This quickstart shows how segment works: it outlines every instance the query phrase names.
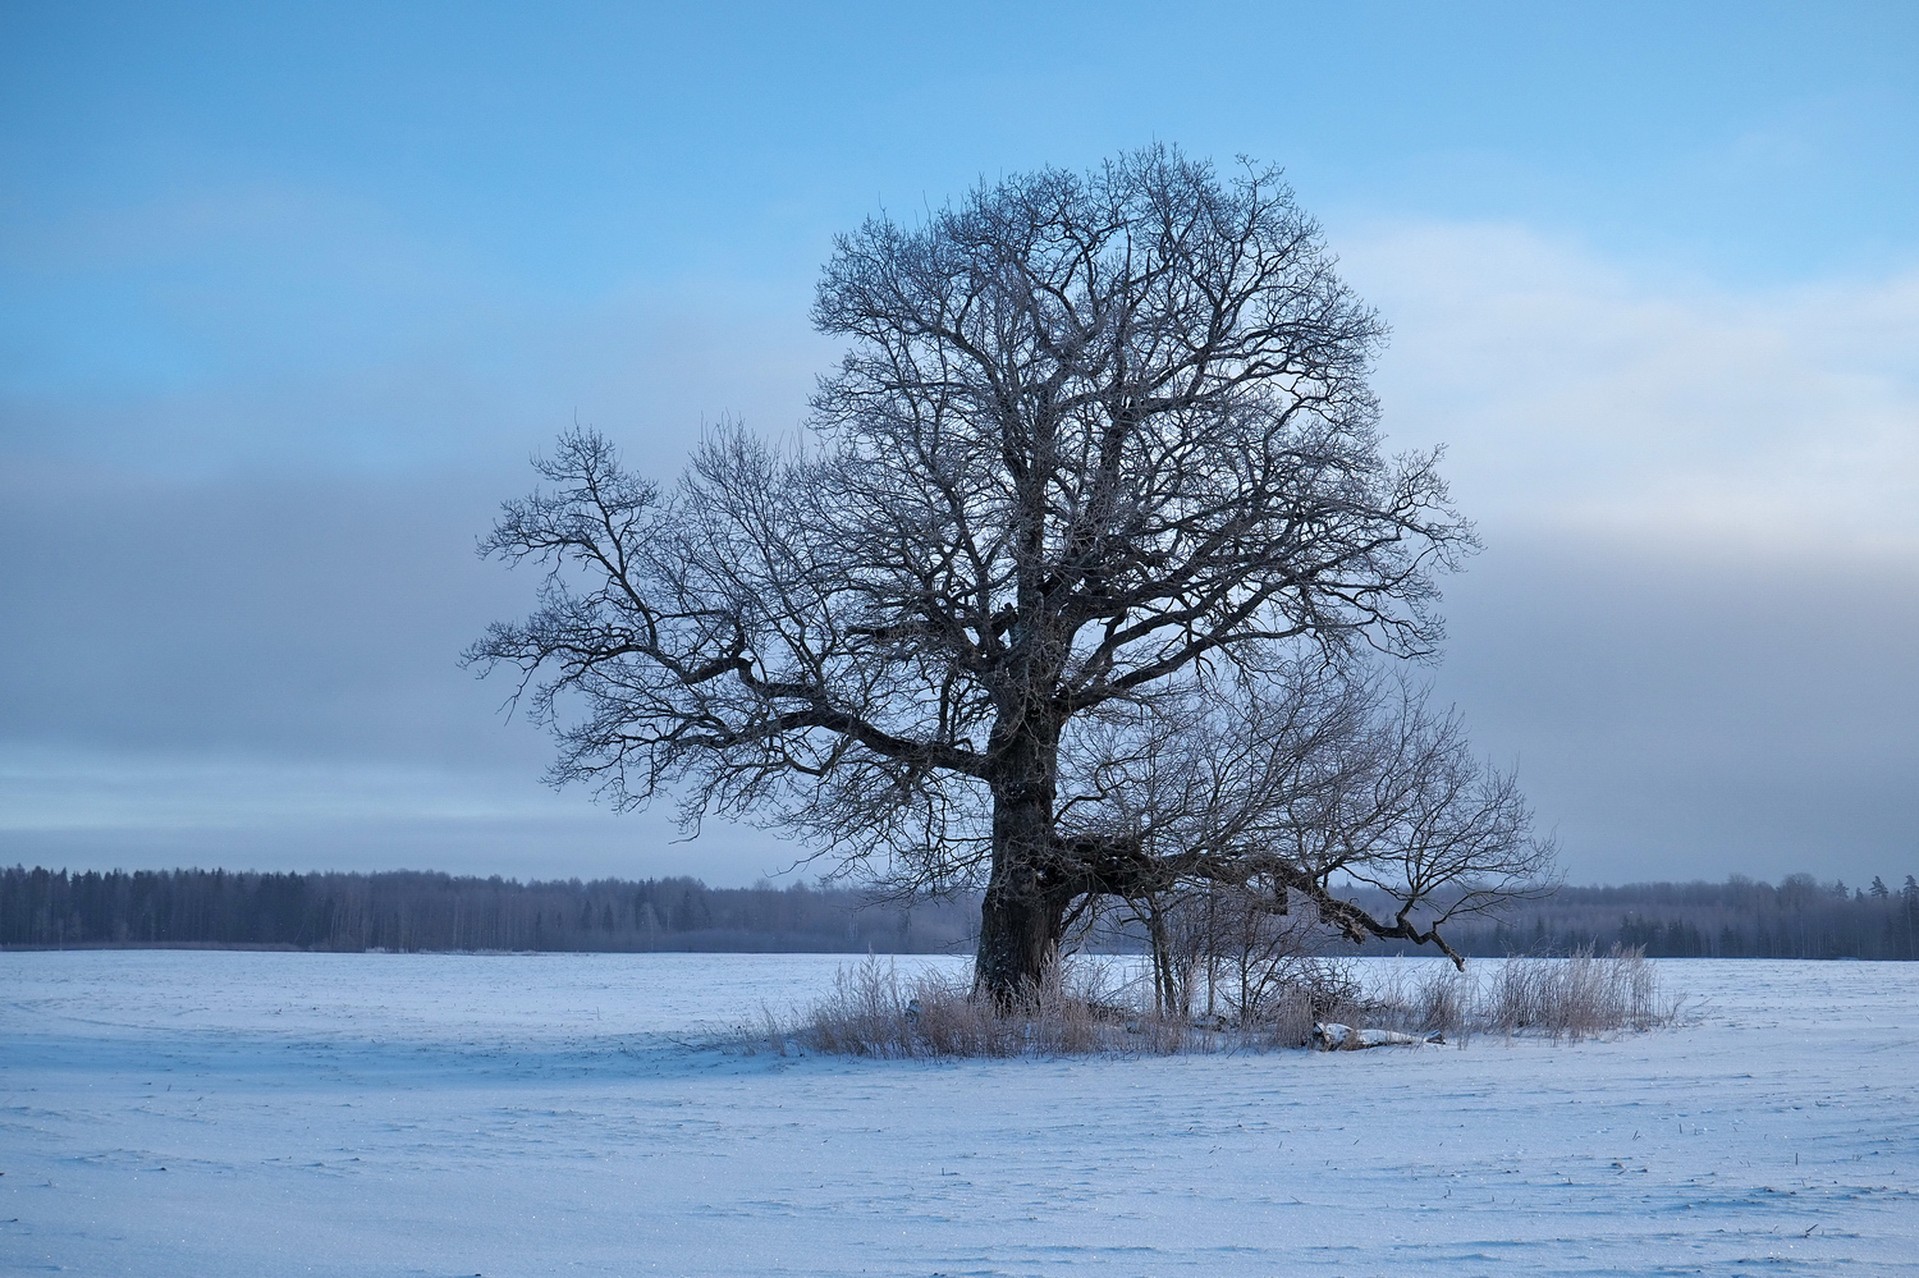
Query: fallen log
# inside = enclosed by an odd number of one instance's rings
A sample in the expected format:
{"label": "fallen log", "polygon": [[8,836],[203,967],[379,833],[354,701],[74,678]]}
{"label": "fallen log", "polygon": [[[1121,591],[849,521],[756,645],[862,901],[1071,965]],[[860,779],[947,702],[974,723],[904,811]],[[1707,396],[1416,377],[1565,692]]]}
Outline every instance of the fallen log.
{"label": "fallen log", "polygon": [[1357,1029],[1343,1024],[1321,1022],[1314,1025],[1311,1037],[1312,1045],[1319,1050],[1328,1051],[1355,1050],[1388,1046],[1419,1046],[1444,1043],[1444,1036],[1437,1032],[1422,1036],[1387,1030],[1368,1028]]}

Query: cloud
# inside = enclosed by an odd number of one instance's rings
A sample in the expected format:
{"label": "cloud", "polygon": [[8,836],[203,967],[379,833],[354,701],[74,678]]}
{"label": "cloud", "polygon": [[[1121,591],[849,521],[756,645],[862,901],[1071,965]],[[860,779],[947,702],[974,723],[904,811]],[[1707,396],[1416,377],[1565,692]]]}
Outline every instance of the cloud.
{"label": "cloud", "polygon": [[198,476],[249,470],[389,471],[483,464],[489,451],[517,460],[578,416],[634,441],[670,474],[705,421],[732,414],[776,430],[795,426],[828,348],[807,326],[808,282],[702,271],[683,262],[616,260],[586,281],[559,279],[492,258],[457,235],[428,236],[379,204],[318,186],[256,184],[175,194],[40,219],[16,209],[1,217],[0,283],[17,302],[0,324],[0,442],[15,458],[72,459],[145,475]]}
{"label": "cloud", "polygon": [[1911,832],[1919,827],[1919,663],[1912,662],[1912,635],[1919,632],[1919,562],[1890,556],[1837,561],[1819,553],[1753,555],[1492,523],[1484,530],[1489,549],[1447,588],[1451,637],[1445,662],[1434,673],[1440,693],[1463,710],[1476,744],[1501,763],[1515,763],[1543,824],[1559,833],[1566,872],[1579,881],[1722,876],[1732,871],[1771,877],[1804,870],[1854,880],[1919,867]]}
{"label": "cloud", "polygon": [[37,749],[0,751],[0,829],[8,832],[196,830],[239,829],[335,822],[423,821],[444,822],[531,821],[575,814],[574,806],[558,804],[554,796],[531,785],[501,786],[496,778],[481,773],[371,759],[295,761],[251,754],[105,752]]}
{"label": "cloud", "polygon": [[1652,279],[1517,226],[1413,225],[1377,229],[1346,248],[1346,274],[1396,329],[1378,378],[1395,442],[1447,444],[1456,491],[1468,512],[1530,526],[1633,539],[1736,542],[1764,554],[1789,545],[1919,551],[1919,272],[1766,291],[1735,290],[1697,279]]}
{"label": "cloud", "polygon": [[[456,874],[499,875],[523,879],[693,876],[718,886],[742,886],[795,869],[795,857],[785,846],[755,831],[716,827],[694,842],[679,842],[665,822],[645,817],[620,817],[578,805],[535,818],[460,819],[429,815],[262,820],[258,823],[75,825],[52,828],[0,828],[0,862],[75,869],[153,869],[188,867],[265,870],[436,870]],[[817,873],[820,867],[800,867],[802,873]]]}
{"label": "cloud", "polygon": [[[462,308],[484,290],[452,289],[449,311],[398,305],[369,319],[381,337],[301,366],[262,358],[194,376],[0,388],[0,652],[0,856],[81,864],[410,865],[521,874],[693,872],[740,883],[792,859],[770,836],[716,825],[697,845],[675,845],[663,815],[613,818],[578,791],[549,795],[537,782],[551,748],[538,731],[497,715],[506,687],[457,670],[454,656],[488,621],[525,611],[534,582],[471,555],[500,500],[530,486],[524,459],[577,416],[620,438],[638,469],[670,477],[705,421],[731,410],[770,432],[791,428],[831,348],[804,330],[803,295],[744,287],[707,293],[612,283],[595,298]],[[1436,678],[1491,756],[1518,763],[1544,825],[1559,831],[1574,878],[1909,872],[1919,766],[1919,672],[1909,654],[1919,597],[1919,275],[1744,292],[1696,278],[1660,279],[1518,227],[1420,224],[1343,237],[1348,277],[1397,329],[1378,376],[1395,445],[1449,444],[1446,470],[1488,548],[1447,590],[1453,641]],[[241,350],[257,313],[240,304],[224,329]]]}
{"label": "cloud", "polygon": [[697,874],[717,883],[743,883],[788,867],[800,854],[773,835],[714,821],[696,844],[677,843],[670,800],[655,813],[615,816],[577,788],[556,795],[540,782],[551,749],[544,733],[499,711],[512,685],[458,669],[457,655],[490,621],[528,608],[535,578],[475,559],[472,546],[502,497],[530,484],[523,465],[391,474],[151,476],[85,465],[35,463],[0,475],[0,649],[10,656],[0,667],[0,859],[76,865],[391,868],[399,865],[520,876]]}
{"label": "cloud", "polygon": [[1544,824],[1559,831],[1567,873],[1586,880],[1811,871],[1861,878],[1910,863],[1919,806],[1909,779],[1919,773],[1919,671],[1910,654],[1919,625],[1919,272],[1833,280],[1787,289],[1735,289],[1698,276],[1661,277],[1517,226],[1416,224],[1378,227],[1347,242],[1346,275],[1396,329],[1378,379],[1394,444],[1448,447],[1445,469],[1488,549],[1447,587],[1451,640],[1437,683],[1463,709],[1482,748],[1518,766]]}
{"label": "cloud", "polygon": [[197,865],[268,869],[385,869],[412,867],[521,877],[694,875],[715,883],[743,884],[790,869],[799,853],[770,834],[715,821],[697,842],[681,841],[666,812],[620,815],[595,807],[576,791],[558,795],[537,783],[534,769],[486,768],[450,749],[441,764],[405,763],[372,755],[331,759],[289,758],[266,752],[25,747],[0,742],[0,860],[129,869]]}

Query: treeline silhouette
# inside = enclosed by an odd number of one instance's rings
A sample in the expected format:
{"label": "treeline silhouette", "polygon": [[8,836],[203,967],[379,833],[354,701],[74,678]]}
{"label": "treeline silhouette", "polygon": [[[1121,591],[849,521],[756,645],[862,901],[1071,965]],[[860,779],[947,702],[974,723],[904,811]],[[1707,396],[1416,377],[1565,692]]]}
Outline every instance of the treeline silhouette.
{"label": "treeline silhouette", "polygon": [[[0,868],[0,947],[170,946],[253,947],[340,951],[677,951],[949,953],[972,949],[980,900],[975,893],[904,903],[860,889],[806,885],[711,888],[694,878],[530,882],[418,872],[298,874],[200,870],[78,872]],[[1799,874],[1774,885],[1737,876],[1726,881],[1561,888],[1545,899],[1514,903],[1502,916],[1454,924],[1448,939],[1465,955],[1563,954],[1582,947],[1639,946],[1652,957],[1919,959],[1919,884],[1909,874],[1896,889],[1878,878],[1857,889]],[[1143,950],[1145,937],[1138,927],[1119,926],[1101,931],[1095,949]],[[1419,953],[1410,946],[1373,943],[1363,953]]]}
{"label": "treeline silhouette", "polygon": [[[1564,954],[1589,946],[1600,953],[1617,946],[1642,947],[1649,957],[1919,960],[1919,883],[1909,874],[1898,888],[1876,876],[1868,886],[1850,888],[1842,882],[1819,883],[1809,874],[1794,874],[1775,885],[1736,875],[1722,883],[1652,883],[1610,887],[1562,887],[1546,898],[1514,903],[1500,916],[1453,925],[1447,939],[1465,955]],[[1384,953],[1416,952],[1402,945],[1375,944],[1363,952]]]}
{"label": "treeline silhouette", "polygon": [[419,872],[353,873],[270,873],[191,869],[70,873],[17,867],[0,871],[0,947],[151,946],[260,947],[331,951],[645,951],[944,952],[969,948],[978,917],[977,901],[920,901],[908,906],[857,890],[804,885],[710,888],[696,879],[521,881]]}

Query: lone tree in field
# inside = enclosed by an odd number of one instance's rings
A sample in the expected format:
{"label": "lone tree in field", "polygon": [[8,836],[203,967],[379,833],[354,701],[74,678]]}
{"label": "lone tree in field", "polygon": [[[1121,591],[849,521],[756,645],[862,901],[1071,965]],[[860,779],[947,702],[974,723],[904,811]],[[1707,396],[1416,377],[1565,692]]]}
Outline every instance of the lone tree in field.
{"label": "lone tree in field", "polygon": [[[817,291],[814,323],[849,347],[814,395],[807,440],[781,448],[729,426],[707,441],[670,489],[624,471],[604,438],[575,430],[539,468],[548,486],[507,507],[482,552],[548,566],[539,608],[522,623],[495,625],[467,656],[483,668],[508,663],[560,745],[552,779],[593,783],[618,807],[642,806],[670,786],[690,827],[714,811],[779,823],[822,849],[917,889],[984,881],[977,987],[1005,1001],[1040,976],[1075,913],[1106,898],[1145,902],[1200,883],[1246,890],[1282,912],[1302,899],[1343,933],[1439,944],[1439,924],[1519,890],[1547,859],[1510,779],[1478,768],[1453,723],[1366,672],[1368,654],[1422,657],[1438,639],[1433,577],[1473,545],[1428,455],[1382,454],[1367,373],[1384,328],[1338,279],[1316,229],[1272,171],[1231,177],[1156,146],[1083,175],[1047,170],[985,186],[912,228],[879,217],[838,240]],[[1353,886],[1384,888],[1394,905],[1381,916],[1348,900]]]}

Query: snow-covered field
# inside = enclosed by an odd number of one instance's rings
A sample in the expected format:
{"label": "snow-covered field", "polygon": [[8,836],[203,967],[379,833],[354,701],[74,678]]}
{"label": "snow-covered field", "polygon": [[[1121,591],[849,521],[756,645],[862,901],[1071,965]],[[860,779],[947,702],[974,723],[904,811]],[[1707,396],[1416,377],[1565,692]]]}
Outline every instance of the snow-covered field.
{"label": "snow-covered field", "polygon": [[1465,1048],[1057,1061],[881,1062],[751,1055],[712,1046],[731,1025],[811,999],[849,959],[827,956],[444,956],[96,952],[0,954],[0,1273],[120,1275],[973,1274],[1585,1274],[1735,1272],[1919,1274],[1919,965],[1665,962],[1666,986],[1704,1003],[1691,1027],[1580,1045],[1478,1038]]}

